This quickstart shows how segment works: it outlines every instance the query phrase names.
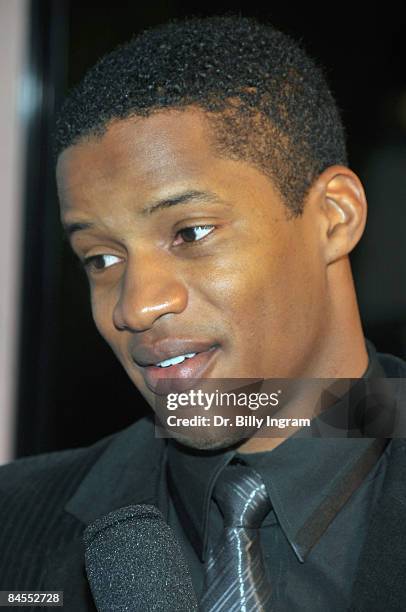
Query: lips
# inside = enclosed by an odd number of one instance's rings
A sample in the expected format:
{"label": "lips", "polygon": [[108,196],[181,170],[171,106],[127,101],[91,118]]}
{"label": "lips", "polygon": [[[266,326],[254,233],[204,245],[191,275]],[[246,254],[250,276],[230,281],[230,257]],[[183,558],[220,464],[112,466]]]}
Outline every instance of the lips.
{"label": "lips", "polygon": [[[133,359],[140,368],[147,386],[150,390],[159,395],[171,392],[181,392],[192,387],[194,381],[207,376],[218,354],[219,345],[214,343],[185,340],[168,341],[158,343],[152,347],[139,347]],[[192,357],[188,357],[181,362],[164,367],[156,365],[181,355],[196,354]]]}
{"label": "lips", "polygon": [[138,344],[131,355],[135,363],[141,367],[150,366],[154,366],[164,361],[182,355],[194,353],[200,353],[208,351],[216,345],[216,341],[203,340],[199,339],[167,337],[149,344]]}

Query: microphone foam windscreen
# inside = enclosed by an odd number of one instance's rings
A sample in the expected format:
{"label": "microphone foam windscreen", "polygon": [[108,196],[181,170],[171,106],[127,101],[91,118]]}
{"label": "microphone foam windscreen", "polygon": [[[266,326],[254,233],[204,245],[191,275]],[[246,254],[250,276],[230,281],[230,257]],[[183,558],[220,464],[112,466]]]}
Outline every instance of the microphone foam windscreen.
{"label": "microphone foam windscreen", "polygon": [[118,612],[129,611],[190,612],[197,611],[197,603],[190,575],[179,544],[170,528],[166,523],[160,511],[153,505],[133,505],[114,511],[98,519],[86,528],[84,535],[86,550],[86,571],[93,596],[99,612]]}

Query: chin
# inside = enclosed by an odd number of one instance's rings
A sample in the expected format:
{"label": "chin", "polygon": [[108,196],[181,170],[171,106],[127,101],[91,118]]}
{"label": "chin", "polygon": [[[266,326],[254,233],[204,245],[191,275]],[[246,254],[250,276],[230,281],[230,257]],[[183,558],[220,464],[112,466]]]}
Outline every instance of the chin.
{"label": "chin", "polygon": [[237,432],[233,435],[231,434],[225,435],[224,432],[214,432],[212,436],[206,431],[202,432],[196,432],[192,437],[189,431],[187,435],[178,432],[170,434],[177,442],[187,447],[200,450],[230,450],[243,444],[251,435],[247,432]]}

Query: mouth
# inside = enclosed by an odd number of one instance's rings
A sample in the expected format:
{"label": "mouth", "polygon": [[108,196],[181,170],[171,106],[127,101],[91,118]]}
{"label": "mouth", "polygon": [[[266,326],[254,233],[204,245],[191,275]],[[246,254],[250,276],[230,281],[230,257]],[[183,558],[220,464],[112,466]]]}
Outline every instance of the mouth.
{"label": "mouth", "polygon": [[180,392],[189,389],[193,386],[193,382],[208,375],[211,368],[218,353],[219,345],[214,345],[205,350],[188,352],[173,356],[169,358],[150,365],[142,366],[141,370],[148,388],[155,393],[159,395],[164,395],[170,392]]}

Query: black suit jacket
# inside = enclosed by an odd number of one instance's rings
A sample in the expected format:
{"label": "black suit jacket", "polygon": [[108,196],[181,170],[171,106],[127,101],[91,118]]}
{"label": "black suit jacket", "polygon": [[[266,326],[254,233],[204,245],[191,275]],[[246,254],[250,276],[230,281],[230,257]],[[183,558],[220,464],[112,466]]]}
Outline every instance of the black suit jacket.
{"label": "black suit jacket", "polygon": [[[84,528],[96,518],[120,507],[140,503],[155,504],[167,517],[168,507],[164,469],[166,444],[164,439],[155,438],[153,421],[146,417],[123,431],[103,439],[90,447],[47,454],[18,460],[0,468],[0,590],[64,590],[65,610],[74,612],[95,611],[85,573],[82,537]],[[382,494],[372,514],[367,538],[361,556],[353,590],[351,612],[406,611],[406,439],[394,439]],[[393,356],[378,355],[388,377],[406,377],[406,364]],[[400,398],[401,404],[406,411],[405,398]]]}

